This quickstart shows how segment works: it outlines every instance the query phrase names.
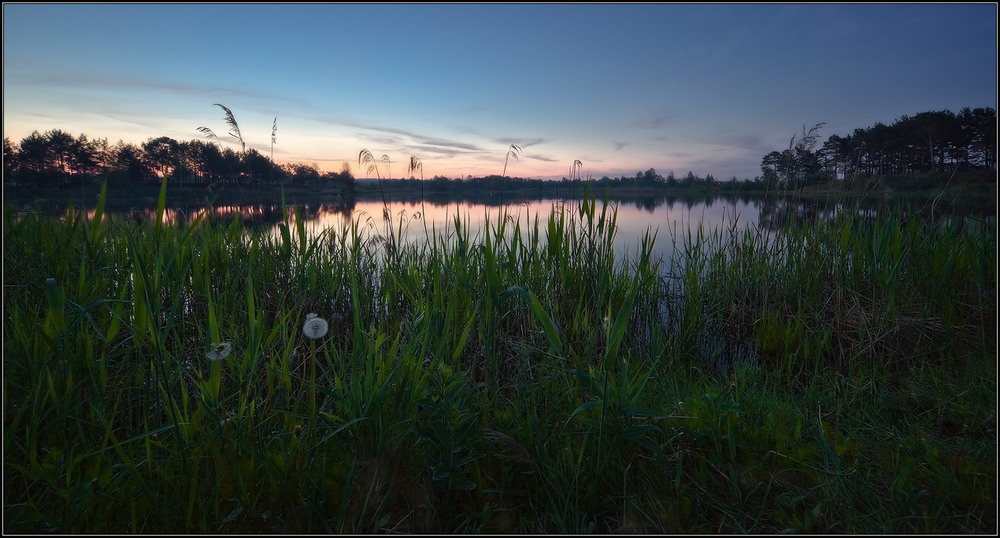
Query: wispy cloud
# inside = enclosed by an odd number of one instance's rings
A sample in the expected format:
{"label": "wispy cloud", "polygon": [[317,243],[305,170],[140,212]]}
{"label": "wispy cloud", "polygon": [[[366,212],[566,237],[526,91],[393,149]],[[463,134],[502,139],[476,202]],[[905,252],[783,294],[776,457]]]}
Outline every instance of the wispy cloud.
{"label": "wispy cloud", "polygon": [[353,135],[368,145],[388,151],[411,153],[432,153],[440,155],[477,154],[486,151],[478,145],[460,141],[451,140],[437,136],[420,134],[409,130],[329,117],[320,117],[315,120],[325,125],[347,127],[358,130]]}
{"label": "wispy cloud", "polygon": [[229,87],[180,83],[163,80],[148,79],[112,73],[37,72],[23,72],[5,73],[5,85],[10,84],[14,85],[25,84],[74,91],[84,88],[126,94],[138,90],[150,91],[217,101],[229,98],[251,98],[269,101],[290,101],[287,97],[271,94],[248,91]]}
{"label": "wispy cloud", "polygon": [[553,158],[545,155],[537,154],[533,154],[529,155],[526,155],[527,158],[532,160],[539,161],[547,163],[551,163],[560,161],[560,159]]}
{"label": "wispy cloud", "polygon": [[[418,144],[426,146],[431,146],[443,149],[455,151],[466,151],[473,152],[482,151],[482,148],[474,144],[445,139],[434,136],[429,136],[402,129],[392,128],[373,125],[366,125],[351,123],[344,123],[352,127],[359,128],[378,133],[393,134],[408,138]],[[389,144],[400,143],[404,143],[397,138],[387,138],[383,139]]]}
{"label": "wispy cloud", "polygon": [[735,132],[728,129],[722,129],[711,134],[692,138],[692,140],[708,147],[714,146],[718,149],[739,150],[751,155],[760,155],[761,157],[777,148],[771,147],[766,143],[761,135],[757,133]]}
{"label": "wispy cloud", "polygon": [[633,126],[644,129],[657,129],[662,128],[670,124],[675,118],[675,114],[665,109],[652,109],[635,120],[634,119]]}
{"label": "wispy cloud", "polygon": [[525,140],[526,139],[506,138],[501,138],[496,140],[497,142],[505,145],[516,144],[522,148],[529,147],[544,143],[544,139],[540,138],[531,139]]}

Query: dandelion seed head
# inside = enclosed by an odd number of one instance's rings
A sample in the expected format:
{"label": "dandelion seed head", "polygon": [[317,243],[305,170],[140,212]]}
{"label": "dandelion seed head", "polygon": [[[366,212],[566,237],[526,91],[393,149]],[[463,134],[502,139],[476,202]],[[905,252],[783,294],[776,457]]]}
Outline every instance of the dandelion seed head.
{"label": "dandelion seed head", "polygon": [[328,330],[328,324],[326,320],[318,316],[314,313],[307,314],[305,323],[303,327],[303,333],[307,338],[315,340],[324,336]]}
{"label": "dandelion seed head", "polygon": [[227,357],[231,351],[231,342],[224,342],[222,343],[213,344],[213,345],[210,351],[206,353],[206,357],[211,361],[218,361]]}

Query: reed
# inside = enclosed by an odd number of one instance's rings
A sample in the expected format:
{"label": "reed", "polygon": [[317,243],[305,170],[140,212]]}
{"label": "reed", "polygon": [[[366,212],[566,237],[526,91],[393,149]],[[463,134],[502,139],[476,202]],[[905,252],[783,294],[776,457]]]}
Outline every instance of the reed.
{"label": "reed", "polygon": [[541,215],[502,214],[478,231],[456,216],[453,226],[407,241],[405,214],[394,223],[361,215],[340,229],[314,230],[294,206],[274,230],[246,230],[237,214],[229,223],[204,218],[179,228],[164,222],[165,180],[154,220],[139,223],[98,210],[51,217],[4,208],[4,532],[419,532],[569,533],[996,532],[996,230],[993,221],[964,227],[889,210],[867,220],[848,208],[833,219],[757,227],[663,235],[679,244],[672,260],[653,259],[654,229],[641,240],[634,257],[616,258],[617,208],[592,196]]}

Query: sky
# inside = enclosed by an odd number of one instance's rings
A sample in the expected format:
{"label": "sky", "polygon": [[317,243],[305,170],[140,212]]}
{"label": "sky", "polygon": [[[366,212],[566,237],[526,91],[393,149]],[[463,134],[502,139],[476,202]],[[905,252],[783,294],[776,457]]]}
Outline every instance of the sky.
{"label": "sky", "polygon": [[[381,177],[406,177],[411,156],[423,165],[414,177],[478,177],[505,172],[512,177],[555,179],[572,176],[576,160],[581,178],[629,177],[652,168],[662,175],[749,179],[759,176],[761,160],[768,153],[788,148],[791,137],[823,122],[819,140],[928,111],[997,106],[997,4],[573,4],[3,4],[3,136],[16,144],[35,131],[63,130],[75,136],[136,143],[165,135],[179,141],[208,140],[198,127],[211,128],[224,146],[238,149],[217,103],[230,108],[247,145],[280,163],[301,163],[336,172],[348,164],[356,178],[373,177],[358,159],[364,149],[378,158]],[[514,144],[522,151],[508,158]]]}

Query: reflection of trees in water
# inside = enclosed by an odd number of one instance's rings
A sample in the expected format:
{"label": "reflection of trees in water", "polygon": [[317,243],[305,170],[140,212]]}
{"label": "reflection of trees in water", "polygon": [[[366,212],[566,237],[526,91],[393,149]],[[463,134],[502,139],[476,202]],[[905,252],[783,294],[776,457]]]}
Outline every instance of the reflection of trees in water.
{"label": "reflection of trees in water", "polygon": [[353,214],[355,207],[355,202],[352,200],[348,202],[301,203],[294,205],[300,212],[303,217],[308,220],[316,219],[324,215],[336,214],[349,219]]}
{"label": "reflection of trees in water", "polygon": [[[555,199],[577,200],[582,198],[582,189],[572,194],[565,187],[559,192],[511,188],[502,196],[497,192],[468,190],[451,192],[429,191],[421,198],[419,193],[398,192],[393,194],[391,202],[416,203],[422,200],[427,204],[438,207],[459,203],[497,207],[527,202]],[[737,202],[749,203],[759,198],[752,195],[719,195],[713,192],[653,194],[633,191],[629,192],[607,192],[594,188],[589,194],[598,200],[603,200],[606,196],[609,202],[633,205],[637,208],[651,213],[665,205],[672,206],[678,202],[682,203],[689,209],[700,204],[709,205],[718,199]]]}
{"label": "reflection of trees in water", "polygon": [[681,194],[654,196],[639,196],[615,200],[622,203],[630,203],[638,209],[644,210],[652,214],[659,208],[666,206],[671,208],[679,203],[689,210],[699,205],[710,206],[719,200],[734,204],[752,205],[760,197],[728,195],[717,195],[710,193],[700,194]]}
{"label": "reflection of trees in water", "polygon": [[995,221],[996,213],[977,214],[968,210],[943,203],[935,203],[933,199],[874,197],[867,197],[859,201],[841,200],[836,201],[796,197],[772,198],[759,199],[759,223],[770,230],[778,230],[789,225],[800,226],[811,225],[817,222],[832,222],[846,211],[852,211],[855,217],[863,219],[873,219],[876,215],[896,212],[902,220],[916,218],[928,223],[935,223],[981,221]]}
{"label": "reflection of trees in water", "polygon": [[[819,220],[830,222],[849,208],[856,208],[857,217],[865,218],[891,211],[897,212],[903,218],[920,218],[928,222],[943,223],[958,220],[996,222],[996,201],[981,202],[982,207],[967,207],[945,197],[887,196],[866,196],[859,201],[834,197],[826,199],[803,196],[761,196],[749,194],[688,193],[684,192],[650,195],[638,192],[591,192],[591,196],[621,205],[630,205],[651,214],[664,207],[673,208],[679,204],[688,210],[704,205],[709,206],[720,200],[757,207],[759,214],[759,225],[775,232],[788,225],[800,226],[813,224]],[[284,220],[284,208],[297,208],[303,217],[310,220],[326,215],[336,214],[350,220],[356,208],[356,198],[344,196],[327,197],[320,201],[300,198],[298,194],[282,202],[255,203],[249,195],[237,193],[213,196],[201,192],[196,196],[169,196],[163,218],[165,222],[188,226],[202,215],[214,224],[227,224],[237,212],[244,226],[251,228],[268,228]],[[499,194],[486,191],[458,192],[427,192],[423,199],[427,205],[440,207],[458,203],[494,207],[509,206],[543,200],[578,200],[572,196],[554,197],[513,187],[502,200]],[[157,200],[150,196],[142,197],[136,196],[127,199],[109,198],[105,205],[105,213],[143,221],[156,219]],[[69,204],[62,201],[50,201],[40,198],[22,208],[52,214],[65,214]],[[75,208],[92,213],[97,201],[95,196],[73,201]],[[403,192],[393,196],[392,202],[420,202],[421,194]]]}
{"label": "reflection of trees in water", "polygon": [[238,212],[244,226],[252,229],[261,228],[266,229],[284,221],[286,206],[288,211],[295,211],[303,218],[307,220],[316,219],[323,215],[336,214],[349,218],[353,212],[355,207],[354,200],[346,201],[290,204],[283,206],[279,204],[234,206],[215,208],[215,214],[225,220],[231,219],[234,214]]}
{"label": "reflection of trees in water", "polygon": [[[199,217],[214,225],[227,225],[238,214],[242,225],[249,229],[268,229],[283,221],[285,216],[285,209],[298,211],[305,219],[315,219],[322,215],[338,214],[350,219],[355,207],[354,200],[320,203],[276,204],[234,204],[230,205],[195,203],[190,203],[164,208],[163,222],[184,226],[193,224]],[[137,221],[155,220],[157,209],[155,205],[131,206],[124,208],[115,208],[107,210],[107,214],[124,216]]]}
{"label": "reflection of trees in water", "polygon": [[778,230],[792,224],[799,226],[814,223],[819,219],[832,220],[837,214],[839,209],[837,205],[825,200],[814,200],[798,198],[768,198],[763,200],[759,209],[759,223],[767,229],[772,230]]}
{"label": "reflection of trees in water", "polygon": [[261,204],[262,205],[217,206],[206,208],[208,217],[214,224],[223,224],[231,221],[235,215],[239,215],[240,220],[245,228],[253,229],[270,227],[283,220],[283,210],[280,205],[270,204]]}

